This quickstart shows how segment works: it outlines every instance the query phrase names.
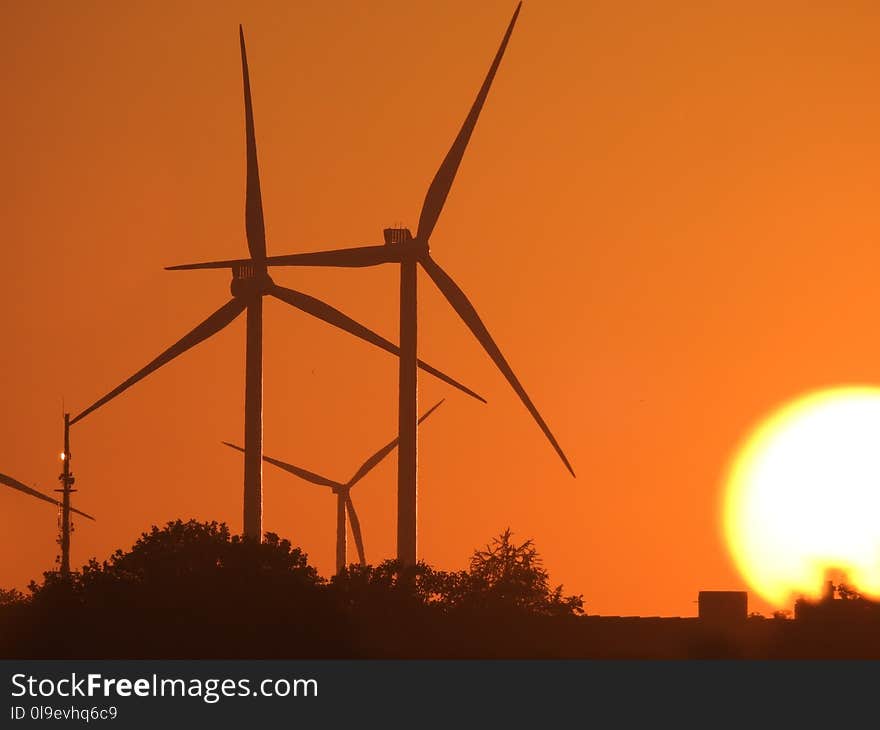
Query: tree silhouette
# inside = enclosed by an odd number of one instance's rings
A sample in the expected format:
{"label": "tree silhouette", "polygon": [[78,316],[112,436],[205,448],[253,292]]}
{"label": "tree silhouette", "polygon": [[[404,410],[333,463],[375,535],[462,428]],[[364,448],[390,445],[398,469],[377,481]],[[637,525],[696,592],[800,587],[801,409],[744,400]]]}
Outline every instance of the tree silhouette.
{"label": "tree silhouette", "polygon": [[513,541],[511,529],[507,528],[482,550],[475,550],[467,573],[456,577],[453,581],[454,594],[451,598],[451,603],[460,609],[487,611],[512,611],[543,615],[579,615],[584,613],[582,595],[563,596],[561,585],[551,588],[548,573],[543,565],[543,561],[531,538],[518,544]]}
{"label": "tree silhouette", "polygon": [[842,582],[833,587],[834,589],[841,600],[864,600],[864,596],[852,586]]}
{"label": "tree silhouette", "polygon": [[16,589],[4,589],[0,588],[0,608],[5,607],[23,604],[26,600],[26,596]]}
{"label": "tree silhouette", "polygon": [[[49,572],[41,585],[32,584],[29,617],[34,632],[21,640],[36,644],[38,654],[62,657],[61,650],[72,656],[168,657],[175,658],[307,656],[337,656],[346,634],[321,578],[299,548],[269,532],[262,543],[241,539],[221,523],[177,520],[143,534],[129,551],[118,550],[102,563],[94,559],[67,580]],[[64,616],[63,631],[57,617]]]}
{"label": "tree silhouette", "polygon": [[276,658],[530,656],[566,645],[564,618],[583,613],[581,596],[563,596],[561,586],[554,589],[531,540],[516,544],[509,529],[473,555],[468,571],[439,571],[424,563],[405,568],[392,559],[374,566],[351,565],[327,582],[319,576],[303,551],[270,532],[261,543],[239,538],[224,523],[177,520],[143,533],[129,550],[118,550],[101,562],[95,559],[66,578],[49,571],[41,583],[31,583],[29,599],[14,591],[0,591],[0,656],[28,658]]}
{"label": "tree silhouette", "polygon": [[437,570],[423,562],[402,570],[398,561],[388,560],[376,566],[352,565],[331,579],[330,586],[338,601],[350,610],[377,612],[400,610],[434,609],[445,612],[514,612],[539,615],[579,615],[583,613],[583,601],[580,595],[564,596],[562,586],[551,588],[548,574],[531,539],[517,545],[513,540],[511,529],[506,529],[482,550],[473,552],[468,570],[451,572]]}
{"label": "tree silhouette", "polygon": [[414,609],[442,605],[445,600],[445,589],[448,574],[435,570],[423,561],[402,570],[398,560],[387,560],[375,566],[352,564],[331,579],[330,586],[337,601],[350,610],[386,610],[392,607],[400,609]]}

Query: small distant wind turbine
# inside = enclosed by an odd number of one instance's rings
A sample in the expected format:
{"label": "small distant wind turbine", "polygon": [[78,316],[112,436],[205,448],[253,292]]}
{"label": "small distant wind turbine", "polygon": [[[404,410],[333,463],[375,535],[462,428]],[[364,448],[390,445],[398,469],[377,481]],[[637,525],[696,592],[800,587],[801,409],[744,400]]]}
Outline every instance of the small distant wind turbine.
{"label": "small distant wind turbine", "polygon": [[[223,329],[243,312],[247,312],[246,352],[244,493],[243,534],[247,538],[259,541],[262,537],[262,305],[264,296],[270,295],[298,309],[354,335],[392,354],[399,355],[401,350],[389,341],[327,304],[306,294],[274,284],[267,271],[266,241],[259,176],[250,85],[243,30],[240,25],[240,44],[244,91],[247,170],[245,212],[245,229],[250,258],[239,260],[229,267],[232,273],[231,292],[233,298],[213,314],[144,367],[69,421],[73,425],[156,370]],[[420,360],[418,367],[483,402],[483,398],[465,386]]]}
{"label": "small distant wind turbine", "polygon": [[[69,440],[67,438],[67,428],[65,428],[65,451],[61,453],[61,458],[64,463],[63,473],[58,477],[62,484],[62,490],[56,490],[62,492],[64,498],[60,501],[10,476],[0,473],[0,483],[6,486],[52,504],[59,508],[61,512],[61,535],[59,541],[61,552],[60,572],[62,576],[67,577],[70,572],[70,537],[71,527],[70,512],[76,513],[90,520],[95,521],[94,517],[71,506],[70,501],[70,494],[76,490],[72,489],[74,478],[70,470]],[[69,419],[66,415],[65,420],[66,427]]]}
{"label": "small distant wind turbine", "polygon": [[[348,565],[346,533],[346,510],[349,518],[361,565],[366,565],[363,540],[358,517],[350,495],[351,489],[398,446],[399,438],[395,438],[368,458],[347,482],[341,483],[294,465],[263,455],[264,461],[313,484],[329,487],[337,497],[336,564],[336,572],[339,573]],[[419,425],[428,417],[444,402],[442,399],[418,419]],[[224,441],[224,445],[241,452],[245,451],[240,446]]]}
{"label": "small distant wind turbine", "polygon": [[[571,475],[575,475],[572,465],[548,426],[522,385],[470,301],[452,277],[443,270],[430,253],[429,240],[440,215],[511,35],[521,7],[519,2],[486,77],[458,134],[428,188],[421,211],[415,238],[407,228],[384,230],[385,245],[373,245],[327,251],[274,256],[265,259],[266,266],[364,267],[392,263],[400,265],[399,439],[400,445],[398,476],[398,558],[403,565],[414,565],[417,560],[417,370],[417,272],[420,265],[479,342],[509,383],[540,428]],[[241,259],[180,265],[171,269],[199,269],[222,268],[242,265]]]}

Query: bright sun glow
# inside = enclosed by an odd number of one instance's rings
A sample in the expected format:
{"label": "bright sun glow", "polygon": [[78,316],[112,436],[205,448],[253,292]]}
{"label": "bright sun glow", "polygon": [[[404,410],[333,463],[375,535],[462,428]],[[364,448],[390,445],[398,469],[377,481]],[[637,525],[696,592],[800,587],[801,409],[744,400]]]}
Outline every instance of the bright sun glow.
{"label": "bright sun glow", "polygon": [[880,387],[842,387],[813,393],[790,403],[768,417],[749,436],[737,454],[728,477],[724,513],[726,538],[738,567],[755,591],[775,605],[787,605],[795,595],[819,596],[827,571],[843,571],[848,582],[864,593],[880,597]]}

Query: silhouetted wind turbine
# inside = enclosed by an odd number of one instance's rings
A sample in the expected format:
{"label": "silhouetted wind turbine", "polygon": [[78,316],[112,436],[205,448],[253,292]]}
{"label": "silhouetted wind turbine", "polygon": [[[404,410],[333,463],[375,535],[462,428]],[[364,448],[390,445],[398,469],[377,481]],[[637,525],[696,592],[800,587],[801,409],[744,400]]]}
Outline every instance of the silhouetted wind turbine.
{"label": "silhouetted wind turbine", "polygon": [[[63,487],[60,491],[63,495],[62,502],[10,476],[0,473],[0,484],[4,485],[56,506],[61,510],[61,535],[59,541],[61,549],[60,571],[62,576],[67,577],[70,572],[70,537],[71,527],[70,512],[76,513],[90,520],[95,521],[94,517],[71,506],[70,501],[70,496],[73,491],[74,478],[70,470],[70,462],[69,443],[66,426],[65,431],[65,451],[60,454],[65,466],[59,478]],[[69,420],[65,415],[65,426]]]}
{"label": "silhouetted wind turbine", "polygon": [[[231,287],[233,298],[195,328],[136,373],[73,418],[69,424],[74,424],[162,366],[223,329],[243,312],[247,310],[245,412],[245,443],[243,533],[246,538],[260,540],[262,536],[262,298],[269,295],[352,334],[395,355],[399,355],[399,349],[389,341],[327,304],[306,294],[276,285],[268,274],[266,264],[266,244],[250,86],[243,31],[240,25],[240,39],[244,92],[247,166],[245,225],[250,258],[238,260],[231,267],[233,277]],[[472,396],[485,402],[477,393],[419,360],[419,367]]]}
{"label": "silhouetted wind turbine", "polygon": [[[417,233],[414,238],[408,229],[385,229],[385,244],[317,252],[268,257],[265,264],[275,266],[307,266],[362,267],[391,263],[400,264],[400,318],[399,431],[400,447],[398,481],[398,559],[405,565],[414,565],[417,559],[416,511],[417,495],[417,442],[416,425],[417,403],[417,265],[421,265],[503,374],[548,439],[568,470],[574,477],[574,470],[559,444],[523,387],[471,303],[459,286],[436,262],[430,254],[429,240],[447,197],[512,32],[521,7],[520,2],[514,13],[493,62],[464,123],[428,189],[419,218]],[[241,261],[218,261],[169,267],[175,269],[219,268],[240,265]]]}
{"label": "silhouetted wind turbine", "polygon": [[[396,448],[399,439],[395,438],[368,458],[346,483],[338,482],[305,469],[264,455],[264,461],[313,484],[329,487],[337,497],[336,564],[336,572],[339,573],[348,565],[346,533],[346,510],[349,518],[361,565],[366,565],[364,546],[358,517],[350,495],[351,489]],[[417,420],[419,424],[429,417],[444,401],[442,399]],[[241,452],[245,451],[240,446],[224,441],[224,445]]]}

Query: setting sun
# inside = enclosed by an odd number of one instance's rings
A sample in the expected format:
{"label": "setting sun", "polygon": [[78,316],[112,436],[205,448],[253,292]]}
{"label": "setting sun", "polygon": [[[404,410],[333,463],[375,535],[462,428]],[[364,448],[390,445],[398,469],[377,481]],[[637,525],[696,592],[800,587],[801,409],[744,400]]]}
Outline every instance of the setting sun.
{"label": "setting sun", "polygon": [[837,571],[864,593],[880,595],[880,397],[880,387],[842,387],[812,393],[791,402],[769,416],[747,438],[735,458],[728,477],[724,516],[727,541],[738,568],[755,590],[773,604],[784,605],[795,595],[818,596],[828,571]]}

